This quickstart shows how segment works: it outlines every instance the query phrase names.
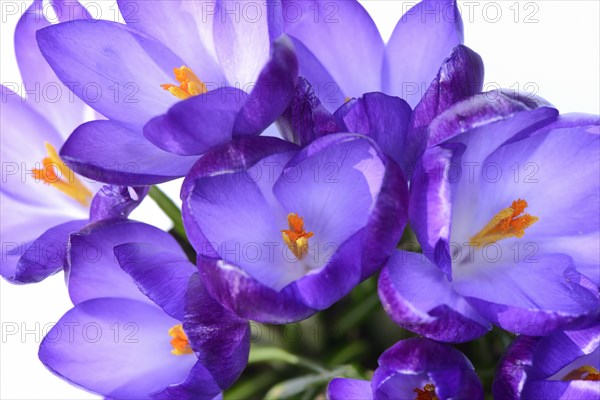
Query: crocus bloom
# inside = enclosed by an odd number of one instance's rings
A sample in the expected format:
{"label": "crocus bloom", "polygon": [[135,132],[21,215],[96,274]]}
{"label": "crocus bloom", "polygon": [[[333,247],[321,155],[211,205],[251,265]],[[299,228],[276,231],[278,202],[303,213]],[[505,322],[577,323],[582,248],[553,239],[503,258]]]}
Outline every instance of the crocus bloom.
{"label": "crocus bloom", "polygon": [[403,98],[413,107],[419,102],[443,61],[455,46],[463,43],[463,30],[461,17],[454,0],[424,0],[407,11],[397,24],[388,43],[385,44],[374,22],[364,8],[355,0],[328,0],[306,1],[282,0],[284,16],[284,30],[292,39],[296,48],[300,65],[300,75],[305,77],[316,87],[319,97],[330,111],[336,110],[347,98],[357,97],[365,93],[377,91]]}
{"label": "crocus bloom", "polygon": [[99,222],[71,237],[69,281],[70,296],[75,304],[48,333],[40,345],[39,357],[44,364],[56,374],[85,389],[109,398],[154,399],[210,399],[220,396],[221,391],[235,381],[246,364],[249,350],[249,324],[225,310],[207,295],[196,269],[170,235],[154,227],[133,221]]}
{"label": "crocus bloom", "polygon": [[371,382],[362,380],[342,378],[335,378],[329,384],[327,390],[327,399],[332,400],[385,400],[389,399],[408,400],[483,399],[483,391],[481,383],[470,361],[460,352],[449,345],[437,343],[428,339],[414,338],[399,342],[384,352],[378,360],[378,365]]}
{"label": "crocus bloom", "polygon": [[516,98],[500,93],[486,93],[458,103],[430,123],[428,149],[419,163],[411,184],[409,218],[424,254],[399,251],[392,257],[380,276],[379,293],[386,310],[395,322],[423,335],[442,341],[466,341],[484,334],[492,323],[513,332],[536,336],[575,326],[598,315],[599,216],[597,211],[600,187],[598,117],[573,115],[557,118],[557,111],[549,106],[537,107],[532,98]]}
{"label": "crocus bloom", "polygon": [[[70,94],[66,86],[56,82],[56,78],[37,48],[35,31],[51,24],[46,19],[41,0],[36,0],[21,18],[15,31],[15,49],[18,63],[28,97],[22,98],[10,88],[0,85],[3,111],[1,115],[2,135],[1,153],[3,165],[0,194],[2,215],[1,233],[3,239],[0,275],[16,283],[38,282],[63,268],[67,240],[69,233],[77,231],[89,221],[90,213],[92,220],[125,216],[131,211],[130,206],[137,205],[144,195],[143,190],[130,194],[126,188],[106,188],[96,200],[91,199],[100,187],[97,183],[78,177],[61,158],[57,151],[70,131],[84,121],[87,106]],[[51,4],[63,21],[76,17],[89,18],[87,11],[76,2],[53,0]]]}
{"label": "crocus bloom", "polygon": [[313,87],[304,78],[300,78],[292,102],[280,120],[283,135],[286,139],[303,146],[324,135],[341,132],[351,132],[360,133],[370,137],[379,145],[382,150],[400,165],[408,179],[414,169],[414,165],[425,149],[427,138],[427,126],[437,116],[454,104],[481,91],[483,79],[483,64],[480,56],[465,46],[458,45],[442,63],[437,74],[414,110],[401,98],[378,92],[367,93],[356,99],[349,99],[334,112],[330,113],[317,96]]}
{"label": "crocus bloom", "polygon": [[229,9],[242,6],[244,1],[145,1],[119,0],[119,4],[126,24],[104,21],[78,21],[49,27],[38,32],[38,44],[48,62],[63,82],[69,82],[74,93],[108,118],[108,121],[93,121],[76,128],[61,151],[61,156],[72,164],[75,171],[100,181],[115,184],[149,185],[184,176],[199,156],[211,148],[239,136],[258,135],[272,124],[285,109],[292,96],[298,72],[297,60],[289,39],[280,36],[281,14],[261,2],[256,4],[257,19],[242,18]]}
{"label": "crocus bloom", "polygon": [[275,138],[260,137],[238,140],[204,156],[187,176],[182,188],[183,218],[189,239],[199,255],[199,267],[206,276],[207,289],[213,297],[242,317],[263,322],[282,323],[300,320],[330,306],[378,269],[397,245],[406,222],[406,183],[397,164],[385,157],[367,137],[355,134],[333,134],[316,140],[300,151],[296,145]]}
{"label": "crocus bloom", "polygon": [[551,400],[566,399],[593,400],[600,398],[600,326],[597,322],[594,326],[582,330],[557,332],[545,337],[537,337],[519,336],[507,350],[500,363],[493,386],[494,397],[509,400],[524,399],[544,399]]}

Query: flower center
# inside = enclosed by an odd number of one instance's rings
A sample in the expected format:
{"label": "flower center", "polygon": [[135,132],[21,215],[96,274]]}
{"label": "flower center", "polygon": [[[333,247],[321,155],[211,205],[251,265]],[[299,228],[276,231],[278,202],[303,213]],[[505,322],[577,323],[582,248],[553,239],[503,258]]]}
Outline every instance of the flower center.
{"label": "flower center", "polygon": [[304,228],[304,223],[303,218],[294,213],[290,213],[287,218],[288,218],[289,229],[281,230],[283,239],[286,244],[299,261],[308,253],[308,239],[313,236],[313,232],[306,232]]}
{"label": "flower center", "polygon": [[567,374],[562,380],[565,381],[573,381],[577,380],[590,381],[600,381],[600,372],[595,368],[589,365],[585,365],[574,370]]}
{"label": "flower center", "polygon": [[503,239],[511,237],[516,237],[520,238],[524,236],[525,230],[538,221],[539,218],[526,213],[522,214],[529,204],[524,200],[519,199],[512,202],[511,207],[506,208],[497,213],[481,231],[470,239],[470,245],[477,247],[481,247],[487,244],[496,242]]}
{"label": "flower center", "polygon": [[163,84],[160,86],[165,90],[169,91],[171,94],[180,99],[187,99],[194,96],[206,93],[208,91],[206,86],[195,74],[188,66],[183,66],[179,68],[174,68],[175,79],[180,83],[179,85]]}
{"label": "flower center", "polygon": [[417,388],[413,390],[415,391],[413,392],[417,393],[415,400],[439,400],[435,392],[435,386],[432,384],[426,384],[422,389]]}
{"label": "flower center", "polygon": [[194,353],[190,346],[188,338],[183,329],[182,324],[178,324],[169,329],[168,334],[173,338],[170,342],[173,348],[171,353],[178,356],[188,354]]}
{"label": "flower center", "polygon": [[90,205],[92,194],[88,188],[78,179],[73,171],[62,161],[54,147],[46,141],[45,145],[48,155],[42,161],[43,168],[39,169],[33,169],[32,172],[34,178],[37,182],[41,181],[54,187],[79,202],[82,206],[87,207]]}

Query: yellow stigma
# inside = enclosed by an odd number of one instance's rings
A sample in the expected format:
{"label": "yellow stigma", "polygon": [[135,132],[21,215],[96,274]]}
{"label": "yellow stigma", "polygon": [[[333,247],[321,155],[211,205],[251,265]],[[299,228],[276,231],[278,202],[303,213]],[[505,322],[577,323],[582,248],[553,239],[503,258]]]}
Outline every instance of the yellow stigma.
{"label": "yellow stigma", "polygon": [[92,194],[88,188],[78,179],[73,171],[62,161],[54,147],[49,143],[45,141],[45,145],[48,155],[42,161],[43,169],[32,169],[33,176],[36,181],[41,181],[54,187],[77,201],[85,207],[89,206],[92,198]]}
{"label": "yellow stigma", "polygon": [[169,91],[171,94],[180,99],[187,99],[194,96],[206,93],[208,91],[206,86],[195,74],[188,66],[183,66],[179,68],[174,68],[175,79],[181,84],[179,86],[170,84],[162,84],[161,87],[165,90]]}
{"label": "yellow stigma", "polygon": [[182,324],[178,324],[169,329],[168,334],[173,338],[170,342],[173,348],[171,353],[178,356],[183,355],[190,354],[194,353],[190,346],[188,338],[183,329]]}
{"label": "yellow stigma", "polygon": [[282,234],[283,240],[299,261],[308,253],[308,239],[313,236],[313,232],[306,232],[304,228],[304,223],[303,218],[294,213],[291,213],[287,215],[289,228],[290,229],[282,230]]}
{"label": "yellow stigma", "polygon": [[413,390],[415,391],[413,392],[417,393],[415,400],[439,400],[439,399],[436,394],[435,390],[435,386],[432,384],[426,384],[422,389],[417,388]]}
{"label": "yellow stigma", "polygon": [[475,247],[480,247],[490,243],[493,243],[505,238],[514,237],[520,238],[524,236],[525,230],[539,220],[539,218],[526,213],[522,214],[529,204],[524,200],[519,199],[512,202],[511,207],[506,208],[497,213],[485,227],[477,234],[470,239],[470,244]]}
{"label": "yellow stigma", "polygon": [[561,380],[566,381],[582,380],[585,381],[600,381],[600,372],[596,368],[586,365],[573,370]]}
{"label": "yellow stigma", "polygon": [[352,101],[352,97],[347,97],[344,99],[344,103],[346,103],[350,101],[351,99]]}

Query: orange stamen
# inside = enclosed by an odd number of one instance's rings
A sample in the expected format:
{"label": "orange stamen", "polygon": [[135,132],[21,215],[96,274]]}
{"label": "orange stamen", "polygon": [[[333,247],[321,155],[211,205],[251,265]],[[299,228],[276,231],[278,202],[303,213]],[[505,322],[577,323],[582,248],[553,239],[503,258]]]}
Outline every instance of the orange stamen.
{"label": "orange stamen", "polygon": [[182,324],[178,324],[169,329],[168,334],[173,338],[170,342],[173,348],[171,352],[175,355],[179,355],[192,354],[193,352],[189,343],[189,341],[183,329]]}
{"label": "orange stamen", "polygon": [[566,381],[582,380],[585,381],[600,381],[600,372],[596,368],[586,365],[573,370],[561,380]]}
{"label": "orange stamen", "polygon": [[426,384],[422,389],[417,388],[413,390],[415,391],[413,392],[417,393],[417,398],[416,396],[415,400],[439,400],[439,399],[436,394],[435,390],[435,386],[432,384]]}
{"label": "orange stamen", "polygon": [[89,189],[79,180],[75,174],[62,160],[59,156],[56,150],[51,144],[46,142],[45,145],[48,155],[42,161],[42,169],[32,169],[32,175],[37,182],[41,181],[52,186],[76,200],[84,207],[89,206],[93,195]]}
{"label": "orange stamen", "polygon": [[288,221],[289,229],[282,230],[282,236],[285,243],[295,256],[300,260],[308,253],[308,239],[313,236],[313,232],[307,232],[305,231],[303,218],[294,213],[290,213],[288,216]]}
{"label": "orange stamen", "polygon": [[179,85],[165,84],[161,84],[161,87],[165,90],[169,91],[171,94],[180,99],[185,99],[208,92],[206,85],[195,75],[195,74],[191,69],[186,66],[183,66],[179,68],[174,68],[175,79],[180,83]]}
{"label": "orange stamen", "polygon": [[510,237],[516,237],[520,238],[524,236],[525,230],[540,219],[527,213],[523,214],[528,205],[525,200],[519,199],[512,202],[511,207],[506,208],[497,213],[481,231],[470,239],[470,244],[475,247],[480,247]]}

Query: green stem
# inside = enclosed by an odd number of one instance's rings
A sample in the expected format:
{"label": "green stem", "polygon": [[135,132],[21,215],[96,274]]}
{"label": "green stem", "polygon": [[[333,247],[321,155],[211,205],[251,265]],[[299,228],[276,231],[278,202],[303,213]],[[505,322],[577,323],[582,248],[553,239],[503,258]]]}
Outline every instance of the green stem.
{"label": "green stem", "polygon": [[159,207],[169,218],[173,223],[173,230],[183,239],[187,239],[182,219],[181,211],[173,201],[160,189],[156,186],[152,186],[149,191],[149,195]]}
{"label": "green stem", "polygon": [[372,311],[376,309],[379,304],[379,298],[377,292],[375,292],[365,299],[357,306],[341,318],[338,322],[334,333],[335,337],[339,338],[346,334],[349,330],[361,322],[366,317],[372,313]]}
{"label": "green stem", "polygon": [[290,353],[280,348],[268,347],[252,347],[250,352],[248,364],[264,362],[281,362],[293,365],[301,366],[319,373],[323,373],[327,370],[314,362]]}

